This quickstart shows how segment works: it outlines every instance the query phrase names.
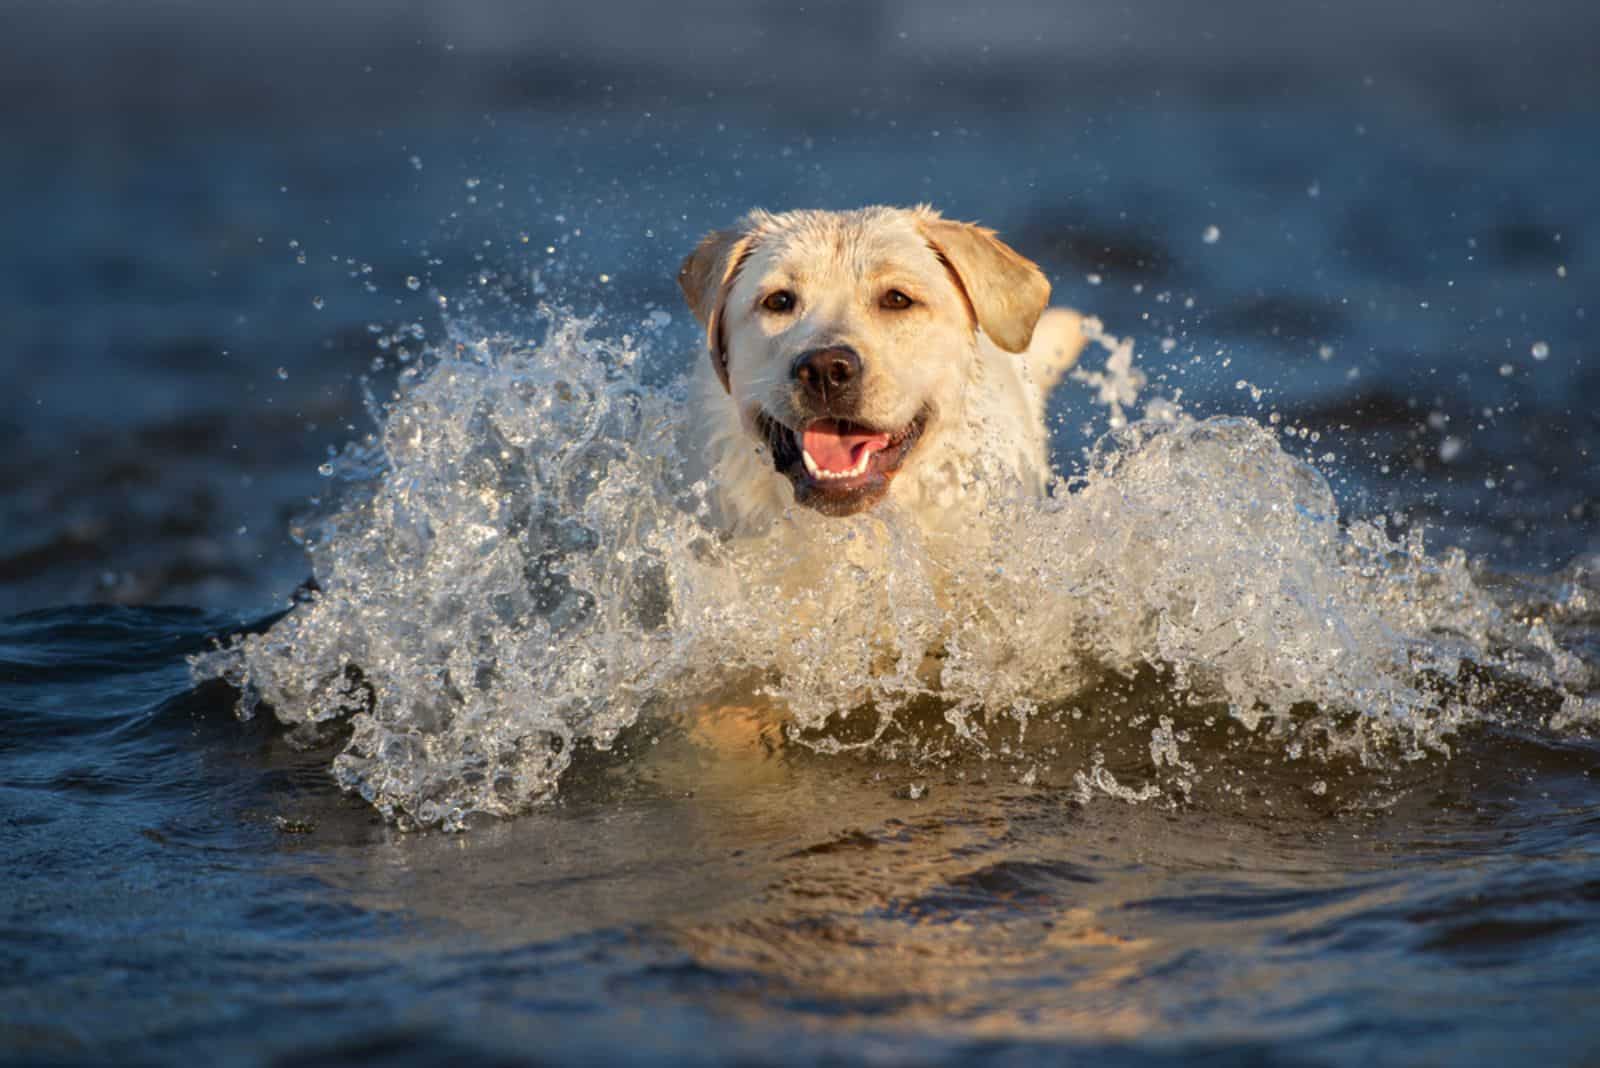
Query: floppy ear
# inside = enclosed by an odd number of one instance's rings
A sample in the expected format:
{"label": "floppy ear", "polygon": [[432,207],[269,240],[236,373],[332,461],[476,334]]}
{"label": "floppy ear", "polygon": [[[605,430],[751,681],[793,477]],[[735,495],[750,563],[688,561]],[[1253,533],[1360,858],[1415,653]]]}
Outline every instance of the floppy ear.
{"label": "floppy ear", "polygon": [[722,319],[724,302],[740,267],[752,248],[751,234],[738,230],[720,230],[709,233],[683,261],[678,276],[678,283],[689,306],[706,331],[710,357],[723,388],[731,392]]}
{"label": "floppy ear", "polygon": [[1038,320],[1047,305],[1051,286],[1037,266],[997,238],[994,231],[971,224],[926,216],[918,221],[924,235],[951,275],[986,335],[999,347],[1014,354],[1026,351]]}

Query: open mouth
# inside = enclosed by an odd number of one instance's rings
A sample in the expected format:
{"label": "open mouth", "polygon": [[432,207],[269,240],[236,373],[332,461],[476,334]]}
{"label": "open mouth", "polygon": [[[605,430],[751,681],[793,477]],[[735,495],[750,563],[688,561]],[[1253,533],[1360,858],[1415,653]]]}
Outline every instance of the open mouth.
{"label": "open mouth", "polygon": [[921,436],[929,417],[926,409],[904,426],[892,432],[850,421],[830,418],[812,420],[799,430],[791,429],[761,410],[756,420],[772,454],[775,469],[789,478],[795,489],[797,502],[836,517],[854,513],[876,504],[887,492],[890,483]]}

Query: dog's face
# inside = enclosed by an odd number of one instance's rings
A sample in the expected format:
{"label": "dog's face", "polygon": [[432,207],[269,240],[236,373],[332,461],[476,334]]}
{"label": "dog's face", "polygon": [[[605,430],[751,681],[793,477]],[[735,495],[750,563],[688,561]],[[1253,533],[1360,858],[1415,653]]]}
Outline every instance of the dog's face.
{"label": "dog's face", "polygon": [[1004,350],[1023,351],[1050,292],[1036,267],[980,228],[943,219],[929,209],[870,208],[854,212],[752,213],[738,229],[710,234],[684,263],[679,284],[707,331],[711,359],[747,433],[768,450],[775,469],[791,481],[798,502],[830,515],[850,515],[883,500],[896,476],[937,451],[941,428],[959,417],[978,353],[978,328]]}

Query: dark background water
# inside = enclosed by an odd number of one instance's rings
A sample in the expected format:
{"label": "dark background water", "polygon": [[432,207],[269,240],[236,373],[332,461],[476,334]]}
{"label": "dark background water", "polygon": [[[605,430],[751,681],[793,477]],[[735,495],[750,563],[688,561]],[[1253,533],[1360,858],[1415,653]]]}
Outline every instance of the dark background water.
{"label": "dark background water", "polygon": [[[694,238],[749,208],[923,201],[994,226],[1047,269],[1062,300],[1137,338],[1144,368],[1198,413],[1280,414],[1353,514],[1400,516],[1512,582],[1590,560],[1600,548],[1600,357],[1590,323],[1600,275],[1600,8],[1584,2],[968,4],[938,2],[474,4],[369,1],[353,4],[4,3],[0,39],[0,338],[0,617],[0,653],[0,1055],[8,1059],[427,1059],[464,1051],[503,1058],[1021,1060],[1066,1053],[1128,1060],[1497,1061],[1517,1051],[1577,1064],[1600,1053],[1593,1009],[1600,931],[1593,743],[1522,730],[1516,700],[1454,760],[1360,784],[1361,803],[1322,807],[1293,774],[1265,786],[1268,804],[1222,801],[1181,812],[1067,803],[1050,782],[1026,789],[952,771],[924,805],[898,795],[901,771],[782,758],[738,771],[591,771],[553,811],[461,838],[398,836],[328,784],[326,754],[294,754],[267,724],[236,724],[225,693],[191,690],[182,657],[229,623],[280,605],[306,569],[287,532],[329,450],[367,431],[362,383],[382,397],[396,356],[377,341],[406,323],[444,339],[439,296],[489,317],[550,298],[652,340],[652,375],[670,376],[697,348],[671,278]],[[1070,388],[1055,399],[1057,459],[1075,463],[1093,407]],[[196,605],[210,613],[59,607],[91,601]]]}
{"label": "dark background water", "polygon": [[[0,610],[88,599],[232,606],[273,602],[300,571],[284,519],[317,490],[322,455],[367,427],[356,382],[379,352],[368,326],[415,323],[440,336],[435,289],[457,301],[483,287],[532,305],[524,271],[538,270],[552,298],[635,327],[652,304],[676,316],[659,348],[662,364],[679,368],[696,346],[672,282],[676,262],[701,232],[750,208],[930,200],[954,215],[987,221],[1047,267],[1063,299],[1138,337],[1144,362],[1203,410],[1277,411],[1329,436],[1348,506],[1365,514],[1399,509],[1430,522],[1438,538],[1516,566],[1549,567],[1595,546],[1597,394],[1590,307],[1596,283],[1596,12],[1587,4],[1101,4],[970,9],[965,4],[699,4],[663,18],[644,5],[382,4],[7,4],[2,208],[8,253],[0,267],[4,373],[14,398],[0,416]],[[1061,459],[1072,460],[1082,398],[1062,395]],[[1241,378],[1271,391],[1260,406],[1233,388]]]}

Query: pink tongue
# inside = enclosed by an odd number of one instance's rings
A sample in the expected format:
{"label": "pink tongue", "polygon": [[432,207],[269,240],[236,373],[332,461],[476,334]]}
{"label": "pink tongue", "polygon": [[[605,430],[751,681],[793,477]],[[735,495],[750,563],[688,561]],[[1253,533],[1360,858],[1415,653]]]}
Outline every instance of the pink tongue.
{"label": "pink tongue", "polygon": [[820,469],[832,471],[847,471],[853,469],[864,450],[869,453],[886,449],[890,443],[889,434],[868,432],[834,420],[818,420],[807,426],[803,433],[803,447]]}

